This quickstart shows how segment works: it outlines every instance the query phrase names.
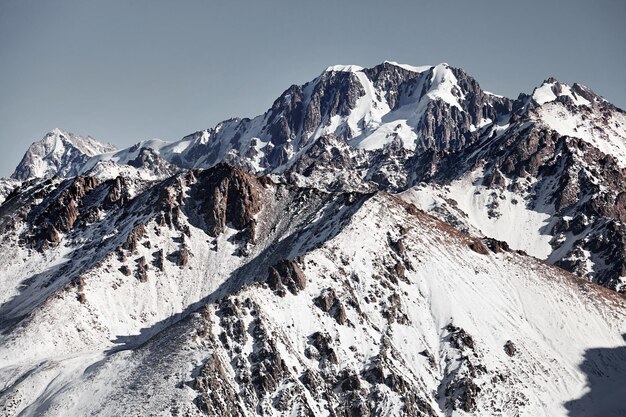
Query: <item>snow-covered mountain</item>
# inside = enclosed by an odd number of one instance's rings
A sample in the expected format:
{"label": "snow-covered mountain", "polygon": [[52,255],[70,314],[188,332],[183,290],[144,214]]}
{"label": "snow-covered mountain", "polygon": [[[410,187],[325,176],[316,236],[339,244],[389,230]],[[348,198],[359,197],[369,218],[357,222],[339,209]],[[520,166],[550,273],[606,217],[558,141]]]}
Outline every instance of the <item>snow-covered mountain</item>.
{"label": "snow-covered mountain", "polygon": [[91,137],[84,137],[63,131],[57,128],[46,134],[42,140],[35,142],[30,146],[11,177],[17,180],[26,180],[34,178],[44,178],[54,176],[70,177],[77,175],[80,169],[90,157],[115,150],[113,145],[100,143]]}
{"label": "snow-covered mountain", "polygon": [[471,76],[446,64],[418,67],[386,62],[375,67],[333,66],[305,85],[289,87],[264,114],[252,119],[232,119],[172,143],[153,139],[120,150],[56,130],[31,147],[13,176],[0,182],[0,410],[7,416],[123,415],[414,416],[622,416],[626,411],[619,395],[626,373],[626,236],[625,113],[580,84],[569,86],[552,79],[514,100],[483,91]]}
{"label": "snow-covered mountain", "polygon": [[[251,119],[232,119],[172,143],[149,139],[124,150],[102,153],[56,169],[61,172],[95,175],[109,179],[121,174],[161,180],[181,169],[207,168],[224,161],[293,184],[338,191],[346,190],[402,192],[409,201],[464,230],[508,241],[512,248],[525,251],[610,288],[626,292],[626,231],[622,222],[626,219],[626,114],[580,84],[569,86],[550,77],[530,94],[521,94],[516,101],[483,91],[471,76],[446,64],[418,67],[386,62],[370,69],[352,65],[331,66],[309,83],[289,87],[264,114]],[[449,191],[448,185],[459,188],[459,192]],[[524,234],[510,233],[520,228]]]}

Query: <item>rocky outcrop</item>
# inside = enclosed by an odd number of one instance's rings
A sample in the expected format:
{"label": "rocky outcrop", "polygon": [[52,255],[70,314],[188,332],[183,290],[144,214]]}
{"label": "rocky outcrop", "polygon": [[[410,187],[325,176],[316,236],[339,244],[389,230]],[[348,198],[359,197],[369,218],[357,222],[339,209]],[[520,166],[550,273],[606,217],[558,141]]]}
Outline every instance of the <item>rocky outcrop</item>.
{"label": "rocky outcrop", "polygon": [[306,287],[306,278],[302,270],[296,261],[292,260],[282,260],[269,268],[267,282],[268,286],[280,296],[285,296],[287,290],[295,295]]}
{"label": "rocky outcrop", "polygon": [[342,302],[337,296],[335,292],[332,288],[326,288],[318,297],[314,299],[314,303],[324,312],[327,313],[336,320],[338,324],[346,324],[347,320],[346,316],[346,312]]}
{"label": "rocky outcrop", "polygon": [[137,251],[138,245],[141,240],[144,236],[145,232],[145,228],[143,224],[139,224],[132,229],[127,238],[125,242],[122,246],[122,248],[133,253]]}
{"label": "rocky outcrop", "polygon": [[148,279],[148,275],[147,273],[148,269],[148,265],[144,256],[141,256],[136,262],[136,272],[135,274],[137,279],[141,282],[146,282]]}
{"label": "rocky outcrop", "polygon": [[468,243],[468,247],[473,251],[479,254],[483,255],[487,255],[489,252],[488,248],[486,247],[480,239],[473,239]]}
{"label": "rocky outcrop", "polygon": [[69,233],[82,215],[89,216],[90,211],[82,211],[84,198],[97,186],[97,179],[90,177],[76,177],[75,179],[64,182],[55,193],[48,194],[41,203],[31,208],[28,217],[31,229],[30,234],[24,238],[32,245],[40,249],[44,249],[49,246],[55,246],[60,242],[61,234]]}
{"label": "rocky outcrop", "polygon": [[[482,180],[477,180],[480,184],[494,190],[487,206],[489,217],[495,220],[500,216],[500,189],[521,195],[517,204],[524,204],[530,210],[545,211],[554,219],[551,223],[552,229],[541,232],[554,236],[551,243],[554,251],[560,254],[558,258],[550,257],[550,262],[609,288],[626,291],[620,280],[623,276],[625,253],[623,223],[623,202],[626,191],[626,172],[614,157],[603,153],[585,140],[561,135],[535,121],[533,114],[520,107],[517,116],[518,129],[510,129],[510,133],[483,138],[480,142],[450,154],[432,153],[417,160],[423,168],[416,167],[419,181],[444,184],[464,176],[471,172],[482,172]],[[506,249],[503,245],[485,241],[489,248],[496,251]],[[464,221],[449,221],[461,228],[465,227]],[[558,250],[566,246],[567,251]]]}
{"label": "rocky outcrop", "polygon": [[261,190],[263,186],[262,181],[240,168],[221,164],[209,170],[194,172],[195,180],[189,193],[191,200],[187,206],[188,214],[191,219],[201,216],[204,230],[211,236],[215,237],[223,232],[227,225],[238,230],[244,230],[247,234],[246,239],[252,243],[254,242],[256,221],[255,216],[261,209]]}
{"label": "rocky outcrop", "polygon": [[516,345],[510,340],[509,340],[505,343],[504,347],[504,350],[507,355],[511,357],[515,356],[515,355],[517,351]]}
{"label": "rocky outcrop", "polygon": [[131,197],[129,189],[130,188],[129,179],[123,176],[117,176],[115,179],[107,182],[109,186],[107,193],[103,201],[103,207],[109,209],[113,207],[119,206],[123,206],[129,201]]}
{"label": "rocky outcrop", "polygon": [[234,387],[226,381],[230,379],[225,369],[224,365],[218,355],[212,354],[201,368],[199,374],[194,380],[194,389],[200,393],[196,402],[201,411],[210,416],[244,417],[246,414],[241,406],[238,393]]}

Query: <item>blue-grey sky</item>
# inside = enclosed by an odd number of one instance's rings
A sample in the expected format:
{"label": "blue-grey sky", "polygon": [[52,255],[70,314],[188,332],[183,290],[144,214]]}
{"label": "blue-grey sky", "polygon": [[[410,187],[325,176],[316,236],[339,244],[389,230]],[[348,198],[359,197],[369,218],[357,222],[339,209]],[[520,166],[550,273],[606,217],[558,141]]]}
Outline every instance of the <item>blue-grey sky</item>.
{"label": "blue-grey sky", "polygon": [[368,67],[389,59],[415,66],[443,62],[466,69],[486,90],[513,97],[530,90],[551,75],[563,81],[584,83],[621,108],[626,108],[626,0],[537,0],[515,1],[491,0],[456,1],[344,0],[167,1],[159,0],[0,0],[0,175],[9,175],[30,143],[57,127],[124,147],[152,137],[174,140],[233,116],[253,116],[264,112],[278,95],[291,84],[307,82],[332,64],[357,64]]}

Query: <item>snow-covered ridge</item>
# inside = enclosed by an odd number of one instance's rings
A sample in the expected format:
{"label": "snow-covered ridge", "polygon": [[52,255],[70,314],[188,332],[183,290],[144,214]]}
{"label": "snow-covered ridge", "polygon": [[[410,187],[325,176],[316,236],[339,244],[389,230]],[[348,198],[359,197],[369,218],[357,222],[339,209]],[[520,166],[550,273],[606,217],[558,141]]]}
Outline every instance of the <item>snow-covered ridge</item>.
{"label": "snow-covered ridge", "polygon": [[[457,79],[459,71],[444,63],[433,66],[415,66],[386,61],[370,70],[358,65],[337,65],[328,67],[321,76],[282,97],[281,107],[275,115],[270,111],[253,119],[232,119],[219,124],[215,127],[170,143],[158,140],[143,141],[131,147],[117,151],[91,140],[79,141],[67,135],[81,155],[67,167],[58,169],[59,161],[50,165],[39,156],[29,157],[22,177],[35,177],[84,173],[107,161],[119,164],[127,164],[135,159],[142,148],[150,149],[159,157],[172,164],[187,167],[209,167],[225,159],[248,165],[257,172],[281,172],[312,143],[321,136],[331,134],[345,138],[352,147],[369,151],[381,150],[398,141],[404,149],[413,152],[422,152],[433,147],[448,150],[450,146],[459,147],[458,138],[469,134],[476,138],[481,131],[490,129],[498,117],[510,117],[491,110],[489,114],[471,115],[466,99],[475,100],[476,91],[467,91],[466,75],[462,75],[462,82]],[[549,79],[533,91],[533,98],[539,105],[539,120],[561,133],[586,139],[603,151],[615,155],[626,164],[624,139],[626,126],[618,118],[607,126],[607,137],[593,130],[597,126],[575,122],[578,114],[562,114],[557,98],[566,95],[579,107],[588,107],[593,93],[579,85],[571,86]],[[342,99],[356,96],[356,102],[346,114],[320,114],[318,124],[303,126],[301,120],[336,103],[338,98],[322,96],[310,101],[321,87],[320,83],[333,83],[333,74],[348,73],[354,78],[350,85],[323,86],[331,94],[346,94]],[[481,108],[486,109],[512,100],[482,91]],[[437,116],[425,113],[433,111],[431,103],[455,108],[466,116],[456,115],[454,120],[448,120],[447,110],[436,110]],[[277,127],[284,120],[300,121],[300,126]],[[385,74],[387,84],[375,80],[377,68]],[[414,75],[400,73],[393,74],[393,66]],[[60,137],[60,131],[55,131],[53,137]],[[436,132],[444,132],[444,141]],[[82,154],[92,158],[85,162]],[[478,104],[471,104],[473,113]],[[48,151],[34,152],[48,155]],[[355,90],[342,92],[347,87]],[[399,88],[388,92],[387,88]],[[318,100],[329,100],[327,104]],[[406,82],[413,79],[413,85]]]}
{"label": "snow-covered ridge", "polygon": [[[168,142],[156,139],[144,141],[128,148],[86,157],[92,150],[73,158],[67,167],[46,171],[42,175],[95,175],[108,180],[122,174],[149,180],[164,179],[180,168],[207,168],[223,161],[243,166],[254,172],[272,174],[306,186],[358,189],[362,190],[373,186],[396,192],[405,190],[416,184],[415,175],[423,166],[413,166],[411,160],[427,152],[461,152],[473,143],[489,144],[502,139],[505,143],[526,129],[553,130],[559,134],[583,139],[605,154],[612,155],[620,167],[626,167],[626,115],[608,104],[587,88],[578,84],[571,86],[549,79],[536,89],[532,97],[526,96],[514,105],[523,104],[524,108],[515,112],[512,100],[484,92],[474,80],[462,71],[445,64],[407,68],[402,64],[388,62],[369,69],[352,65],[334,66],[309,83],[290,87],[265,114],[249,119],[234,118],[174,142]],[[461,181],[454,197],[436,190],[436,207],[444,206],[448,198],[457,201],[462,211],[469,215],[470,229],[508,242],[511,246],[542,258],[554,259],[550,242],[555,236],[549,230],[555,226],[554,210],[543,211],[523,204],[506,205],[490,196],[494,188]],[[494,218],[484,207],[498,204],[507,209]],[[508,201],[517,201],[522,197],[498,193]],[[526,230],[519,234],[511,234],[511,227]],[[430,199],[421,190],[417,200]],[[495,153],[491,152],[483,162],[489,163]],[[324,153],[317,145],[321,139],[325,145]],[[36,159],[32,171],[39,173]],[[5,185],[5,196],[12,188]]]}
{"label": "snow-covered ridge", "polygon": [[[579,138],[589,143],[604,153],[615,157],[618,163],[622,168],[626,168],[626,113],[612,106],[604,99],[596,94],[587,87],[577,84],[570,86],[550,78],[533,91],[532,99],[540,105],[535,111],[538,123],[547,126],[562,135]],[[574,108],[558,99],[565,97],[570,100]]]}
{"label": "snow-covered ridge", "polygon": [[[405,69],[405,70],[414,72],[419,73],[426,71],[433,67],[432,65],[418,66],[414,66],[406,64],[402,64],[394,61],[384,61],[384,63],[385,63],[399,67]],[[448,65],[444,63],[439,65]]]}
{"label": "snow-covered ridge", "polygon": [[[412,72],[421,73],[430,69],[433,68],[433,65],[416,66],[405,64],[400,63],[393,61],[384,61],[383,64],[389,64],[403,69]],[[333,65],[326,68],[325,72],[359,72],[364,70],[365,68],[361,66],[357,65]],[[442,63],[441,65],[447,66],[447,63]]]}
{"label": "snow-covered ridge", "polygon": [[568,84],[562,83],[550,78],[542,83],[542,85],[534,89],[532,97],[537,103],[541,105],[545,103],[554,101],[559,97],[565,96],[571,98],[575,105],[582,106],[587,106],[592,103],[581,95],[576,93]]}

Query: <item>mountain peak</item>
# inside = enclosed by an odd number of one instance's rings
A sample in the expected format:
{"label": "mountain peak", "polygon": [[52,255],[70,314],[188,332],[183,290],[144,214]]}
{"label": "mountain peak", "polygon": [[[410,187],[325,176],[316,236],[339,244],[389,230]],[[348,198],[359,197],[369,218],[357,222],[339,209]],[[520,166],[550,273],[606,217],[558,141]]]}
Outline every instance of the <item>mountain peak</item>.
{"label": "mountain peak", "polygon": [[67,134],[69,133],[65,131],[60,128],[56,127],[52,130],[46,134],[49,135],[60,135]]}
{"label": "mountain peak", "polygon": [[11,178],[23,180],[48,177],[58,175],[66,176],[76,174],[78,169],[92,156],[116,150],[114,145],[102,143],[89,136],[85,137],[74,134],[55,127],[40,140],[31,144]]}
{"label": "mountain peak", "polygon": [[548,79],[544,80],[542,84],[534,89],[532,95],[533,100],[540,105],[550,102],[556,101],[559,97],[570,97],[575,105],[590,105],[596,96],[590,89],[579,84],[575,83],[574,86],[559,81],[553,77],[549,77]]}
{"label": "mountain peak", "polygon": [[[446,69],[450,68],[449,64],[445,63],[441,63],[436,65],[429,65],[415,66],[407,64],[397,63],[399,62],[386,60],[379,64],[374,67],[378,67],[388,65],[397,67],[411,72],[420,73],[427,71],[434,68]],[[348,65],[340,65],[333,65],[326,68],[323,72],[361,72],[367,68],[361,66],[352,64]]]}

